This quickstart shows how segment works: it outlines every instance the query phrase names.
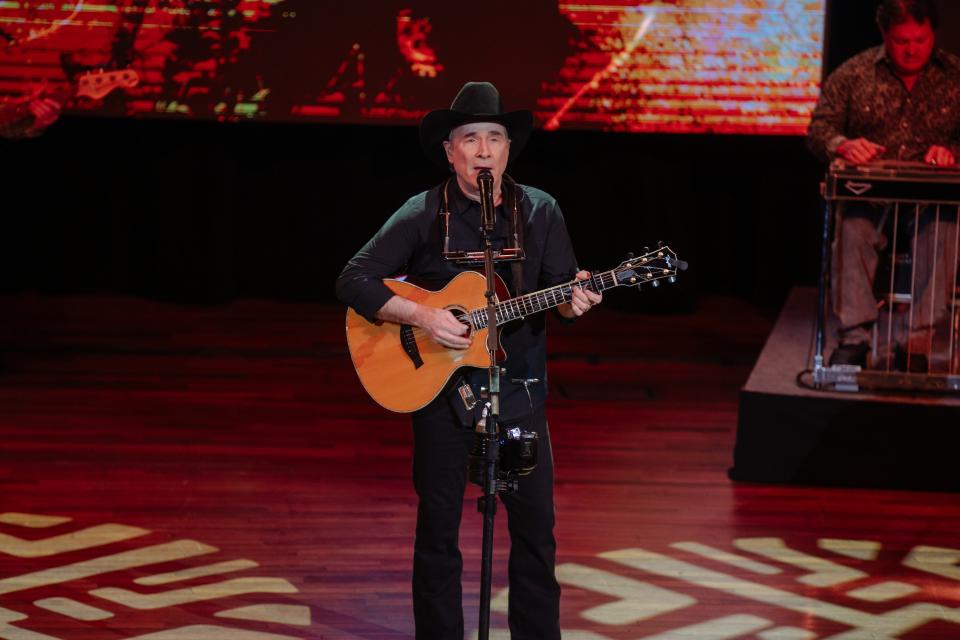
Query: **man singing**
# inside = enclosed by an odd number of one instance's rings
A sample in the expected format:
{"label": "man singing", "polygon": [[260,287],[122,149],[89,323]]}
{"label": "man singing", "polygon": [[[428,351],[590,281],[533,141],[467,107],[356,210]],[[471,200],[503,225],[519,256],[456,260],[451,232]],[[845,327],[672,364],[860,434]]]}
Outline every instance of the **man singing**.
{"label": "man singing", "polygon": [[[589,273],[578,270],[563,216],[554,198],[540,190],[515,183],[504,170],[522,149],[534,125],[530,111],[505,112],[495,86],[485,82],[470,82],[461,89],[450,108],[429,112],[420,123],[420,142],[427,156],[454,173],[443,183],[408,200],[349,262],[337,281],[338,298],[371,321],[379,320],[418,326],[436,342],[450,349],[465,349],[471,342],[467,327],[446,310],[424,306],[391,293],[381,279],[403,273],[441,286],[469,267],[445,255],[482,250],[479,174],[483,169],[493,173],[496,215],[493,243],[495,250],[522,249],[524,261],[498,264],[496,269],[514,296],[577,279],[588,279]],[[413,414],[414,453],[413,480],[419,498],[413,568],[413,597],[417,639],[463,639],[464,627],[461,597],[462,560],[457,541],[470,451],[481,406],[468,406],[463,395],[480,397],[480,387],[488,384],[485,368],[463,371],[434,401]],[[501,384],[500,422],[538,433],[541,452],[536,470],[520,479],[518,492],[502,496],[508,515],[511,546],[509,561],[509,625],[512,639],[559,639],[559,587],[554,575],[555,555],[552,454],[545,415],[545,323],[543,314],[535,314],[503,326],[500,340],[507,354]],[[599,294],[573,287],[572,300],[556,308],[566,319],[580,316],[602,300]]]}

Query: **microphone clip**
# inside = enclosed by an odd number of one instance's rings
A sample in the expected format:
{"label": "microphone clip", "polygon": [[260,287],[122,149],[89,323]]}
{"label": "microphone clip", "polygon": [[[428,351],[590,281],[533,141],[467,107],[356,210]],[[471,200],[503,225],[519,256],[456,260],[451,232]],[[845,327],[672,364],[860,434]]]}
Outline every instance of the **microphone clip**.
{"label": "microphone clip", "polygon": [[481,169],[477,178],[478,187],[480,192],[480,201],[483,227],[488,234],[493,232],[495,221],[495,214],[493,190],[494,179],[492,173],[489,169]]}

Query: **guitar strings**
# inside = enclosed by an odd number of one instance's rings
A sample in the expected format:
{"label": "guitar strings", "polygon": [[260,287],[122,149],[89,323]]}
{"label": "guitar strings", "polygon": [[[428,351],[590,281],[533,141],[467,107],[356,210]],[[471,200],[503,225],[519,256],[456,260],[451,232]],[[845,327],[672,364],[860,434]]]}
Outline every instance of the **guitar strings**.
{"label": "guitar strings", "polygon": [[[599,272],[587,280],[573,280],[536,292],[513,298],[497,303],[495,307],[497,317],[502,323],[525,316],[528,305],[532,308],[529,314],[538,313],[568,301],[572,290],[579,282],[581,287],[591,288],[595,290],[598,284],[603,289],[610,288],[619,284],[615,274],[620,270],[614,269],[609,271]],[[456,316],[457,321],[476,330],[485,328],[489,326],[486,306]],[[634,269],[639,267],[646,272],[655,271],[663,269],[652,265],[636,265]],[[553,303],[543,308],[538,308],[537,299],[549,299]],[[413,336],[421,336],[425,334],[424,330],[418,327],[411,327]],[[671,274],[665,270],[662,274],[652,280],[666,277]],[[605,286],[605,280],[608,276],[613,281],[609,286]],[[478,327],[471,317],[483,323],[483,327]],[[558,303],[552,298],[558,294],[562,302]],[[513,316],[518,311],[520,315]]]}

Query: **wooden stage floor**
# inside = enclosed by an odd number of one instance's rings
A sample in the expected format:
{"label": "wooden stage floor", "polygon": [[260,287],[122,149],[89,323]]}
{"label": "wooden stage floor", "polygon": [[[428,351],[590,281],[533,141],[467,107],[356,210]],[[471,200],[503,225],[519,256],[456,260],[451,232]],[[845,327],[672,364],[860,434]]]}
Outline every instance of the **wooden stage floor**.
{"label": "wooden stage floor", "polygon": [[[224,307],[190,307],[119,297],[48,297],[0,296],[0,636],[2,640],[150,640],[396,639],[413,637],[409,584],[415,501],[409,476],[411,439],[406,417],[385,412],[365,398],[344,347],[341,307],[243,300]],[[728,480],[739,392],[773,324],[774,313],[758,311],[735,299],[704,299],[696,315],[650,316],[602,307],[573,327],[550,325],[550,419],[557,470],[558,541],[564,636],[567,640],[960,638],[960,502],[957,495],[734,484]],[[470,491],[462,533],[468,637],[475,632],[481,528]],[[500,516],[495,561],[494,638],[505,638],[505,518]]]}

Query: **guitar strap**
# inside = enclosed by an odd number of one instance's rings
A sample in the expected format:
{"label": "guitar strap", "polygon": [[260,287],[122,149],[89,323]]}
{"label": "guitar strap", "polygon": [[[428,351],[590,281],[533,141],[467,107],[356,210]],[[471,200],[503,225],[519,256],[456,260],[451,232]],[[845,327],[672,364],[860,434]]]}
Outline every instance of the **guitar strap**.
{"label": "guitar strap", "polygon": [[[524,226],[520,206],[522,195],[521,189],[509,175],[504,174],[503,179],[505,186],[505,203],[510,213],[510,235],[514,247],[522,251],[524,246]],[[521,261],[515,261],[511,263],[511,268],[515,295],[521,295],[526,293],[523,286],[522,269],[522,258]]]}
{"label": "guitar strap", "polygon": [[[524,239],[524,228],[521,209],[522,191],[519,185],[507,174],[503,174],[503,187],[504,205],[510,213],[508,223],[508,237],[507,248],[517,250],[520,258],[510,258],[514,295],[520,295],[525,293],[523,285],[522,270]],[[472,264],[476,261],[471,258],[463,259],[459,257],[452,257],[450,250],[450,212],[448,192],[449,186],[456,176],[452,176],[443,183],[438,214],[440,220],[443,239],[442,254],[445,260]]]}

